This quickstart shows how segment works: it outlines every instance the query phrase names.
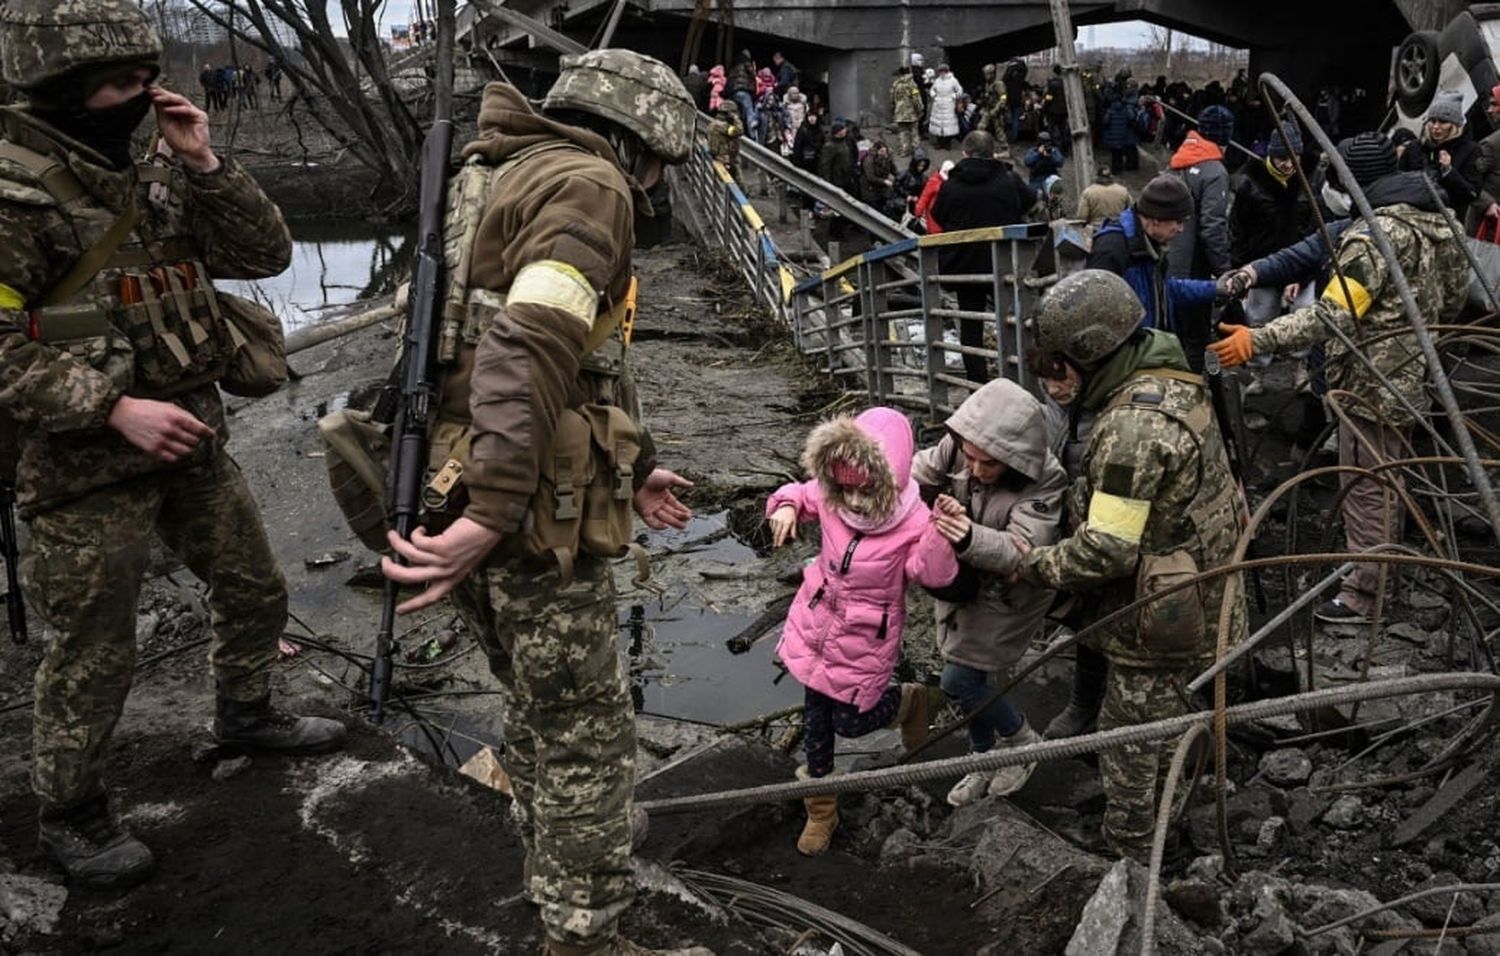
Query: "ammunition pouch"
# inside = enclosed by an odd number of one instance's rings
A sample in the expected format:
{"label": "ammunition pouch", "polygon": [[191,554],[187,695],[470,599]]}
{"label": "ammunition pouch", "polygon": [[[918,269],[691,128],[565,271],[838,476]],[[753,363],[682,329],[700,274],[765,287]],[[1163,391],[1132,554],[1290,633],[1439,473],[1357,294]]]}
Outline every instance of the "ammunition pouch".
{"label": "ammunition pouch", "polygon": [[[1148,652],[1170,654],[1195,652],[1202,644],[1206,626],[1204,597],[1197,583],[1174,591],[1147,604],[1136,612],[1136,638]],[[1142,554],[1137,570],[1135,596],[1138,601],[1159,594],[1196,576],[1200,571],[1199,563],[1191,550],[1185,548],[1162,554]]]}
{"label": "ammunition pouch", "polygon": [[222,314],[218,297],[200,261],[184,261],[143,271],[126,270],[113,280],[119,306],[114,320],[129,339],[135,352],[136,378],[134,390],[140,397],[168,398],[219,380],[227,370],[230,358],[236,350],[236,340]]}

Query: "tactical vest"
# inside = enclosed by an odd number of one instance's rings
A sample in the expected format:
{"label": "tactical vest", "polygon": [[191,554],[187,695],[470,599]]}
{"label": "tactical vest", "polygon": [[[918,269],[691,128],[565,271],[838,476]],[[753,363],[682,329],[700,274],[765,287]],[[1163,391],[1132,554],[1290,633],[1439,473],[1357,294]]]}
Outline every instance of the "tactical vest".
{"label": "tactical vest", "polygon": [[[225,318],[196,241],[189,235],[170,236],[147,244],[136,231],[139,197],[133,193],[131,203],[117,218],[101,207],[64,163],[8,141],[0,141],[0,157],[23,168],[40,182],[69,223],[112,219],[109,229],[39,301],[27,303],[29,337],[68,352],[109,375],[132,397],[165,399],[216,381],[224,375],[231,357],[246,342],[243,333]],[[172,173],[168,167],[142,162],[135,167],[138,183],[166,189]]]}
{"label": "tactical vest", "polygon": [[[1179,369],[1140,369],[1099,413],[1090,439],[1108,432],[1107,417],[1114,411],[1126,408],[1143,409],[1169,417],[1186,431],[1195,445],[1198,472],[1195,491],[1187,506],[1172,514],[1164,514],[1155,501],[1140,543],[1141,558],[1136,571],[1132,600],[1148,597],[1227,561],[1246,522],[1239,491],[1227,468],[1210,469],[1209,461],[1227,457],[1202,377]],[[1221,578],[1168,594],[1137,611],[1133,625],[1110,628],[1098,638],[1099,648],[1113,659],[1143,667],[1195,663],[1213,654],[1215,628],[1225,581]],[[1170,387],[1163,379],[1196,386],[1196,391]]]}
{"label": "tactical vest", "polygon": [[[539,479],[521,533],[508,536],[495,551],[495,558],[540,558],[557,566],[564,581],[569,580],[578,553],[617,558],[629,549],[633,535],[633,475],[643,441],[637,397],[625,358],[634,324],[636,281],[632,278],[627,295],[607,309],[602,307],[584,344],[579,376],[585,401],[560,412],[551,449],[543,456]],[[445,232],[445,261],[449,285],[439,330],[438,363],[447,369],[459,364],[461,354],[476,348],[505,304],[506,292],[468,287],[473,247],[488,200],[496,186],[523,161],[544,153],[581,147],[556,141],[526,148],[495,167],[472,157],[449,182]],[[356,534],[373,550],[385,549],[384,485],[389,447],[386,431],[360,412],[343,412],[328,416],[319,426],[329,450],[327,461],[335,496]],[[472,438],[471,422],[439,415],[430,434],[428,466],[422,500],[424,525],[438,531],[462,514],[468,499],[462,482]],[[641,566],[638,575],[644,580],[650,568]]]}

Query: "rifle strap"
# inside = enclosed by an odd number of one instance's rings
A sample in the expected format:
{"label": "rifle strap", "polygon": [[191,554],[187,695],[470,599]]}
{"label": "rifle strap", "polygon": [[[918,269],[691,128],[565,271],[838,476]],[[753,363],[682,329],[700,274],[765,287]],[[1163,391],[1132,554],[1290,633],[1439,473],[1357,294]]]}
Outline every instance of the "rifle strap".
{"label": "rifle strap", "polygon": [[139,216],[133,193],[125,208],[106,231],[83,255],[78,258],[64,275],[46,294],[39,303],[43,306],[57,305],[69,300],[89,285],[134,229]]}

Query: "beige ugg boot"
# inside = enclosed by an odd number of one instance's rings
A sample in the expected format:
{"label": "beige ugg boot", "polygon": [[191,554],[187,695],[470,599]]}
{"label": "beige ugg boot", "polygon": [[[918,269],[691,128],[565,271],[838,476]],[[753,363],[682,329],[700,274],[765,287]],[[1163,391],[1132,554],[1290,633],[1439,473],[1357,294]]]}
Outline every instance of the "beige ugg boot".
{"label": "beige ugg boot", "polygon": [[807,813],[807,820],[797,842],[798,852],[806,856],[816,856],[824,854],[829,848],[832,836],[839,823],[836,793],[805,797],[804,802]]}

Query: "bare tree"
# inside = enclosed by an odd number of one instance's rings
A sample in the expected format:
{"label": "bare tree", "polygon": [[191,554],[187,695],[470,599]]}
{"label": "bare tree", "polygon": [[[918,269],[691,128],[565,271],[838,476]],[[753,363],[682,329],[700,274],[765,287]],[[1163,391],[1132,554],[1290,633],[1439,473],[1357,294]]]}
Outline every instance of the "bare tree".
{"label": "bare tree", "polygon": [[[336,36],[327,5],[319,0],[190,0],[193,6],[235,38],[256,47],[279,62],[294,91],[286,108],[304,107],[335,140],[377,176],[377,184],[409,193],[415,188],[415,166],[422,138],[421,125],[392,83],[378,17],[385,0],[338,0],[347,38]],[[439,40],[434,63],[435,93],[445,87],[451,105],[454,0],[434,0],[438,13]]]}
{"label": "bare tree", "polygon": [[1147,48],[1151,50],[1158,64],[1157,72],[1163,75],[1170,75],[1172,71],[1174,32],[1171,28],[1155,25],[1148,25],[1147,32]]}

